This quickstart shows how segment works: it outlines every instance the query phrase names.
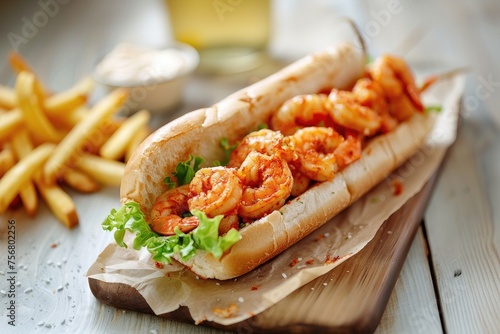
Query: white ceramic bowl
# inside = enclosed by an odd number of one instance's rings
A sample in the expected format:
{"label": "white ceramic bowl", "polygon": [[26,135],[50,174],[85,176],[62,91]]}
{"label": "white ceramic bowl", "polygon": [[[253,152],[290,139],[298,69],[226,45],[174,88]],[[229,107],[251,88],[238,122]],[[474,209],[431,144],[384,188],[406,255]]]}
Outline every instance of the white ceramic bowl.
{"label": "white ceramic bowl", "polygon": [[[178,71],[170,68],[170,64],[160,64],[162,66],[148,67],[148,62],[151,61],[158,65],[151,57],[138,56],[136,62],[134,58],[134,53],[128,54],[126,60],[113,58],[112,60],[106,57],[110,56],[113,51],[105,57],[96,67],[93,73],[93,77],[97,82],[106,86],[110,89],[114,89],[120,87],[130,88],[130,96],[127,106],[132,112],[143,109],[147,109],[152,112],[157,113],[167,112],[176,106],[181,102],[185,85],[188,78],[196,69],[199,64],[199,54],[194,48],[188,45],[180,43],[174,43],[165,48],[160,50],[148,49],[138,46],[127,44],[120,45],[117,47],[136,47],[140,49],[164,53],[167,52],[174,53],[176,57],[170,57],[169,60],[179,60],[179,56],[183,59],[182,66]],[[127,66],[136,67],[131,71],[146,72],[141,74],[135,73],[126,73]],[[108,68],[103,72],[103,65],[105,61],[111,62],[113,68]],[[172,64],[172,66],[178,66],[178,64]],[[139,66],[136,65],[140,62]]]}

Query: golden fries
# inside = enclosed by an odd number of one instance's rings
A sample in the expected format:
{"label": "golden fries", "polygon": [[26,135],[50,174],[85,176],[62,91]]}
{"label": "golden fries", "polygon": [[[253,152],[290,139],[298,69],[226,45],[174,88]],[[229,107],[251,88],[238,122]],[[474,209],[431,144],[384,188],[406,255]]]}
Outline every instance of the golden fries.
{"label": "golden fries", "polygon": [[11,142],[12,148],[18,160],[19,160],[25,157],[33,150],[34,146],[29,137],[29,136],[28,132],[24,129],[22,129],[18,131],[12,136]]}
{"label": "golden fries", "polygon": [[55,94],[51,96],[46,98],[43,106],[45,111],[49,117],[62,116],[70,110],[72,110],[86,103],[88,94],[91,92],[94,86],[94,81],[89,77],[85,77],[74,86],[68,90],[58,94]]}
{"label": "golden fries", "polygon": [[8,87],[7,87],[0,85],[0,107],[7,109],[11,109],[15,108],[17,100],[16,95],[14,91]]}
{"label": "golden fries", "polygon": [[33,71],[25,59],[21,57],[21,55],[15,52],[10,52],[9,55],[9,63],[11,67],[15,72],[20,73],[24,71],[25,72],[29,72],[33,73]]}
{"label": "golden fries", "polygon": [[73,189],[79,192],[86,193],[90,193],[98,191],[100,189],[100,185],[93,179],[91,177],[80,171],[75,169],[69,169],[64,173],[63,178],[64,182],[68,185]]}
{"label": "golden fries", "polygon": [[71,228],[77,225],[79,221],[75,204],[69,195],[61,189],[57,184],[46,185],[42,180],[41,170],[35,176],[35,182],[44,200],[57,218],[69,228]]}
{"label": "golden fries", "polygon": [[4,147],[0,152],[0,177],[2,177],[8,170],[14,166],[16,162],[14,153],[10,147]]}
{"label": "golden fries", "polygon": [[80,158],[78,164],[78,168],[83,171],[94,179],[103,184],[117,186],[119,186],[125,169],[125,163],[112,160],[108,160],[94,155],[87,154],[83,154]]}
{"label": "golden fries", "polygon": [[125,102],[128,97],[128,91],[121,89],[116,89],[95,105],[90,111],[86,118],[77,124],[59,144],[53,154],[44,166],[44,178],[46,183],[54,183],[58,175],[74,155],[78,155],[81,146],[85,141],[89,133],[96,129],[103,120],[117,112],[120,106]]}
{"label": "golden fries", "polygon": [[126,149],[125,158],[125,162],[128,162],[132,154],[135,150],[148,136],[151,132],[148,126],[144,126],[140,129],[139,129],[131,139]]}
{"label": "golden fries", "polygon": [[4,141],[8,138],[22,125],[23,121],[23,116],[21,110],[17,109],[4,113],[0,114],[0,142]]}
{"label": "golden fries", "polygon": [[[29,65],[27,61],[19,54],[15,52],[9,52],[9,62],[11,67],[15,72],[19,74],[22,72],[27,72],[36,75],[32,69]],[[34,85],[35,85],[34,89],[36,96],[37,94],[39,101],[46,95],[46,91],[42,84],[40,80],[36,79]]]}
{"label": "golden fries", "polygon": [[93,131],[87,139],[84,144],[84,151],[90,153],[98,155],[102,146],[121,125],[123,122],[123,120],[107,119],[100,124],[98,128]]}
{"label": "golden fries", "polygon": [[21,188],[19,191],[20,198],[23,205],[25,209],[29,216],[34,216],[37,210],[38,206],[38,197],[37,192],[34,185],[32,181],[28,180]]}
{"label": "golden fries", "polygon": [[84,77],[68,89],[54,94],[45,89],[43,84],[26,61],[18,53],[9,53],[9,64],[16,74],[15,87],[0,86],[0,214],[9,209],[23,208],[32,217],[39,209],[39,194],[55,217],[67,227],[72,228],[78,224],[77,206],[69,194],[60,185],[64,184],[76,191],[83,193],[92,193],[98,191],[102,185],[119,186],[125,167],[124,159],[128,159],[129,155],[150,132],[148,125],[150,115],[148,111],[142,111],[129,118],[116,118],[115,115],[128,98],[128,89],[118,89],[109,93],[92,106],[87,104],[95,83],[90,77]]}
{"label": "golden fries", "polygon": [[85,104],[81,106],[74,108],[76,109],[71,109],[61,115],[54,115],[56,116],[47,115],[52,124],[57,128],[63,131],[67,131],[71,130],[74,126],[84,118],[87,113],[88,113],[89,109]]}
{"label": "golden fries", "polygon": [[35,78],[33,74],[28,72],[21,72],[18,76],[16,83],[16,90],[17,100],[24,117],[25,123],[31,134],[38,142],[50,142],[57,143],[62,139],[63,135],[54,128],[40,108],[39,102],[34,90]]}
{"label": "golden fries", "polygon": [[[29,136],[26,130],[23,129],[13,134],[11,142],[13,150],[18,160],[19,160],[29,155],[29,154],[33,149],[33,145],[30,140]],[[24,207],[28,215],[32,216],[36,213],[38,206],[38,198],[36,190],[31,180],[28,180],[21,188],[19,194]]]}
{"label": "golden fries", "polygon": [[122,158],[126,151],[128,145],[135,134],[150,121],[150,113],[146,110],[141,110],[127,119],[111,136],[100,149],[100,155],[105,158],[116,160]]}
{"label": "golden fries", "polygon": [[[56,217],[62,222],[69,227],[75,226],[78,222],[75,205],[69,196],[61,189],[55,185],[49,186],[44,184],[41,180],[41,172],[37,171],[33,177],[42,196],[49,207]],[[34,215],[38,206],[38,198],[35,186],[29,179],[24,186],[20,190],[19,194],[24,207],[30,216]],[[15,154],[21,159],[29,155],[33,149],[33,145],[26,130],[22,130],[13,135],[11,143]]]}
{"label": "golden fries", "polygon": [[49,157],[54,150],[55,146],[49,143],[46,143],[39,146],[19,161],[16,165],[6,172],[4,176],[0,180],[0,200],[0,213],[5,212],[11,202],[19,192],[20,188],[31,178],[33,174]]}

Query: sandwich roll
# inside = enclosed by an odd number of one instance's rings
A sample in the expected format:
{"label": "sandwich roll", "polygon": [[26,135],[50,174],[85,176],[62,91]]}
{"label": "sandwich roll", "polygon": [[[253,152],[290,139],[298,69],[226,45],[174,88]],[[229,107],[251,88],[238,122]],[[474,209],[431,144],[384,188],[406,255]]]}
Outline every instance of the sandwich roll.
{"label": "sandwich roll", "polygon": [[[382,57],[367,68],[363,52],[350,44],[342,44],[304,58],[268,77],[229,96],[211,107],[190,112],[158,129],[139,146],[128,161],[120,189],[122,205],[136,203],[137,219],[147,223],[151,228],[145,227],[136,235],[135,248],[148,247],[155,261],[176,259],[202,278],[229,279],[242,275],[271,259],[325,223],[384,179],[422,146],[433,124],[433,116],[423,112],[415,83],[406,64],[396,57]],[[192,244],[201,244],[202,217],[197,214],[198,208],[209,218],[220,217],[217,224],[221,236],[231,235],[231,246],[219,238],[217,252],[207,248],[196,249],[196,254],[186,255]],[[171,177],[179,182],[179,163],[193,160],[197,171],[189,182],[169,190]],[[102,226],[109,231],[116,227],[115,238],[121,245],[125,229],[137,232],[129,222],[121,225],[121,230],[114,225],[117,215],[114,211]],[[182,249],[165,245],[161,235],[170,236],[183,245]],[[228,153],[221,140],[232,145],[229,162],[213,168],[215,162],[224,161]],[[268,129],[257,130],[264,123]],[[217,189],[217,197],[209,192]],[[204,160],[195,160],[200,155]]]}
{"label": "sandwich roll", "polygon": [[[225,136],[231,142],[235,142],[263,123],[267,122],[274,111],[278,109],[283,102],[299,94],[314,93],[334,87],[348,88],[363,73],[365,60],[361,51],[351,44],[343,44],[337,48],[332,47],[322,52],[308,56],[292,64],[278,72],[256,83],[233,94],[211,107],[193,111],[163,126],[147,138],[136,151],[127,164],[120,190],[121,202],[136,201],[147,216],[150,211],[155,199],[167,189],[163,183],[164,178],[172,172],[180,161],[184,161],[190,155],[198,155],[202,152],[206,161],[214,161],[220,159],[223,153],[218,142]],[[157,154],[167,147],[169,153]]]}

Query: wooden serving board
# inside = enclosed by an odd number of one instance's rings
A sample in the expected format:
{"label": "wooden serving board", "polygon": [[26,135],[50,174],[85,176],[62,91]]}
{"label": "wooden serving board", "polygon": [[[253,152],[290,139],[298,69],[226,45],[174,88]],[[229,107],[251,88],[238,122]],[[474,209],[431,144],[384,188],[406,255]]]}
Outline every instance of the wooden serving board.
{"label": "wooden serving board", "polygon": [[[201,325],[243,333],[319,333],[369,333],[374,332],[381,318],[420,223],[437,176],[433,176],[427,183],[422,190],[411,199],[385,222],[372,241],[357,254],[323,276],[316,279],[297,290],[283,300],[267,310],[243,322],[228,326],[224,326],[210,322],[205,322]],[[108,283],[89,278],[90,289],[96,298],[105,304],[118,308],[131,310],[150,314],[154,314],[142,296],[133,288],[127,285],[118,283]],[[159,315],[159,317],[179,321],[194,323],[186,307],[182,307],[176,311]]]}

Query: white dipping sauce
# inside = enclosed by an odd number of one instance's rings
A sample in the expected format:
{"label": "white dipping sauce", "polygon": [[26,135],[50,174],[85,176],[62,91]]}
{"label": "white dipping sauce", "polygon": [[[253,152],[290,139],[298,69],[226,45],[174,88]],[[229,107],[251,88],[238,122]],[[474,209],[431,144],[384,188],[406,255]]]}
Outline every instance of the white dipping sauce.
{"label": "white dipping sauce", "polygon": [[96,74],[104,80],[124,85],[138,83],[156,83],[171,79],[183,74],[188,70],[190,65],[185,54],[181,51],[173,48],[162,50],[158,50],[130,44],[123,43],[118,45],[100,62],[96,68]]}

